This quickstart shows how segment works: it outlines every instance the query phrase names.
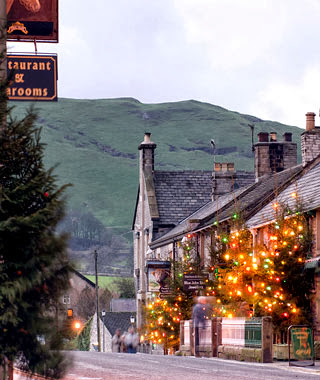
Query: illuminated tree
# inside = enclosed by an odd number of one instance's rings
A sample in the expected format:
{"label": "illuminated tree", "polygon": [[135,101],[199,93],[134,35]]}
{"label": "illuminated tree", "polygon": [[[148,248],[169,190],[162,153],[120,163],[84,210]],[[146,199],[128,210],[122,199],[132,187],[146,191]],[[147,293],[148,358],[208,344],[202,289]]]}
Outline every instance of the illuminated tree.
{"label": "illuminated tree", "polygon": [[191,319],[192,309],[194,303],[193,296],[200,292],[189,292],[184,289],[183,278],[184,274],[193,273],[202,274],[200,266],[200,262],[195,252],[195,235],[187,234],[180,244],[180,246],[183,250],[183,256],[182,261],[172,262],[172,266],[173,270],[172,277],[167,280],[167,284],[171,290],[171,294],[163,298],[157,297],[146,306],[146,323],[145,327],[146,333],[146,338],[157,344],[163,344],[165,353],[171,347],[178,349],[179,343],[180,321]]}
{"label": "illuminated tree", "polygon": [[274,202],[275,215],[276,221],[268,226],[264,233],[264,243],[252,248],[252,236],[243,223],[235,228],[231,228],[231,232],[218,234],[218,245],[221,249],[216,252],[216,262],[213,269],[217,275],[215,287],[217,305],[222,305],[215,308],[216,315],[233,316],[261,316],[268,315],[272,316],[274,325],[276,330],[282,330],[292,324],[311,323],[311,290],[313,286],[313,276],[304,269],[304,263],[311,253],[312,239],[307,217],[299,211],[299,207],[294,211],[283,205]]}

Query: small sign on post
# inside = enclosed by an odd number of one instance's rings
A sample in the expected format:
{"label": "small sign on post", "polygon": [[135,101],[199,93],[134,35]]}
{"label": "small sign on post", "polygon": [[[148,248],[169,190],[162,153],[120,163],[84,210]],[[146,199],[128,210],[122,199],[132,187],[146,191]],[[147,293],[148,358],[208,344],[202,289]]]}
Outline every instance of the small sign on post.
{"label": "small sign on post", "polygon": [[8,92],[8,99],[18,101],[28,101],[32,100],[43,101],[57,101],[57,55],[9,55],[7,57],[7,70],[8,76],[12,76],[10,84],[7,90]]}
{"label": "small sign on post", "polygon": [[184,290],[187,291],[185,292],[192,291],[203,289],[205,288],[205,282],[208,277],[209,276],[195,274],[193,273],[186,273],[188,274],[184,274],[183,278]]}

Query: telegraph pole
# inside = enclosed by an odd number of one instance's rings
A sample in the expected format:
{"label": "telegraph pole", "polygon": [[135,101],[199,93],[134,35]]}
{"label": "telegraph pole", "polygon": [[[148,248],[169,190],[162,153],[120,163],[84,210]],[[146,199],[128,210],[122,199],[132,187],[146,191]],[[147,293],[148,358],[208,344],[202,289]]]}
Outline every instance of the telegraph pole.
{"label": "telegraph pole", "polygon": [[100,327],[99,308],[98,286],[98,276],[97,261],[98,253],[97,255],[97,250],[94,250],[95,269],[96,295],[96,306],[97,324],[97,331],[98,347],[98,351],[101,352],[101,346]]}

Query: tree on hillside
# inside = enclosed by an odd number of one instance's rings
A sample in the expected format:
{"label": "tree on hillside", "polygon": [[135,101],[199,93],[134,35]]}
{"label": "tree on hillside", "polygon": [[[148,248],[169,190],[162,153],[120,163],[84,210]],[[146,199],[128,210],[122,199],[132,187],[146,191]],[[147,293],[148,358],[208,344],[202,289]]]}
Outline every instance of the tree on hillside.
{"label": "tree on hillside", "polygon": [[108,236],[108,231],[106,231],[103,225],[92,213],[88,211],[76,210],[70,210],[63,220],[61,222],[58,227],[58,231],[65,231],[69,233],[71,237],[71,246],[79,246],[86,249],[94,245],[99,245],[107,242],[111,242],[111,236]]}
{"label": "tree on hillside", "polygon": [[[81,292],[76,306],[76,316],[84,320],[87,320],[95,314],[96,310],[96,300],[95,289],[86,286]],[[110,303],[112,296],[111,292],[105,288],[99,288],[98,294],[99,296],[99,306],[100,310],[110,310]]]}
{"label": "tree on hillside", "polygon": [[51,170],[45,170],[43,163],[44,146],[40,143],[40,130],[35,127],[36,114],[31,108],[22,120],[11,119],[11,109],[7,110],[5,89],[2,85],[0,92],[0,120],[8,120],[0,131],[0,283],[0,362],[2,366],[6,360],[13,361],[19,358],[26,369],[57,378],[63,376],[64,360],[59,351],[61,346],[56,324],[56,313],[60,296],[64,288],[68,288],[69,266],[66,251],[66,236],[58,235],[54,232],[58,222],[62,219],[64,211],[63,193],[66,186],[58,188]]}
{"label": "tree on hillside", "polygon": [[114,283],[117,288],[117,290],[119,293],[119,297],[122,298],[135,298],[135,291],[134,282],[133,278],[120,278],[116,280],[115,279]]}

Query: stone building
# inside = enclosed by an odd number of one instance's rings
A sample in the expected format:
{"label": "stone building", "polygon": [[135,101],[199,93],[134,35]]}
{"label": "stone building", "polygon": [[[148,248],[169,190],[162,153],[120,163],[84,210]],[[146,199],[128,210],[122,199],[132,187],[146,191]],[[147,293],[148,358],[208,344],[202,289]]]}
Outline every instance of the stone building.
{"label": "stone building", "polygon": [[161,171],[155,170],[155,154],[156,144],[150,140],[151,133],[146,133],[143,141],[139,146],[140,155],[139,162],[139,188],[133,221],[134,243],[134,272],[137,295],[137,326],[141,327],[142,322],[143,306],[152,293],[150,273],[158,274],[166,271],[169,259],[173,259],[173,250],[167,251],[155,256],[150,248],[150,244],[173,229],[183,220],[213,199],[254,182],[254,173],[235,171],[233,163],[215,163],[213,171],[186,170],[182,171]]}
{"label": "stone building", "polygon": [[94,295],[95,284],[79,272],[75,270],[72,270],[70,278],[70,285],[68,289],[64,293],[61,297],[60,307],[59,314],[59,318],[64,319],[68,317],[78,318],[79,313],[78,312],[79,299],[82,292],[86,289],[90,289]]}

